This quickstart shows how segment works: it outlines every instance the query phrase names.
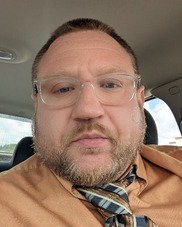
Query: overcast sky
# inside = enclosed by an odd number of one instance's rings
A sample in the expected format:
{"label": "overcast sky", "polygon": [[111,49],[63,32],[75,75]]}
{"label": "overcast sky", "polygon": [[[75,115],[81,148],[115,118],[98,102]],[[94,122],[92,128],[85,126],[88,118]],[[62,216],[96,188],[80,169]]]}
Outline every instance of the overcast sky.
{"label": "overcast sky", "polygon": [[180,137],[181,135],[179,129],[172,113],[168,106],[162,101],[158,99],[154,99],[149,102],[146,102],[144,106],[152,115],[156,123],[159,137],[159,144],[164,144],[168,145],[170,141],[171,142],[174,141],[175,136],[176,137]]}
{"label": "overcast sky", "polygon": [[17,121],[13,119],[1,118],[0,116],[0,146],[4,145],[5,144],[12,144],[16,143],[22,138],[26,136],[32,135],[31,134],[31,123],[29,122]]}

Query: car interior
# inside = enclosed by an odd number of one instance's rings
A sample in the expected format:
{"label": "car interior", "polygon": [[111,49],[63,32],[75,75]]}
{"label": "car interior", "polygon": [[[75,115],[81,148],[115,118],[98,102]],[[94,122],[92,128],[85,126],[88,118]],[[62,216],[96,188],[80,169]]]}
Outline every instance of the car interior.
{"label": "car interior", "polygon": [[[146,102],[158,98],[162,100],[167,104],[171,111],[178,127],[181,140],[182,128],[182,0],[159,0],[151,1],[139,0],[135,1],[121,0],[94,0],[90,1],[80,0],[75,1],[69,0],[41,0],[37,1],[33,0],[29,1],[28,0],[20,1],[7,0],[5,1],[0,1],[0,114],[25,118],[31,120],[33,115],[33,106],[31,98],[32,91],[31,80],[31,67],[36,54],[57,27],[67,21],[76,18],[92,18],[100,20],[114,27],[117,33],[121,36],[128,42],[135,52],[139,62],[140,73],[142,78],[142,83],[145,87],[145,98]],[[10,160],[0,160],[0,172],[7,170],[20,163],[34,154],[34,150],[32,146],[32,136],[25,135],[16,145],[12,152],[12,156]],[[144,144],[158,144],[159,140],[159,133],[154,119],[151,113],[145,108],[145,114],[147,127]],[[167,130],[171,130],[166,113],[162,112]],[[3,131],[0,124],[0,147],[3,140]],[[4,151],[0,150],[0,158]]]}

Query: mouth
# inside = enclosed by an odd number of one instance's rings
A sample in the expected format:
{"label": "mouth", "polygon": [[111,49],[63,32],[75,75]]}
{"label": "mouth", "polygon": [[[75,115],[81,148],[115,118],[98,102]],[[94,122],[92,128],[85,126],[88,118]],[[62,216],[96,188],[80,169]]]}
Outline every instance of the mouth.
{"label": "mouth", "polygon": [[93,148],[97,148],[102,146],[106,144],[104,143],[108,143],[108,138],[105,136],[101,134],[95,133],[87,133],[83,134],[73,140],[72,143],[76,144],[82,147]]}

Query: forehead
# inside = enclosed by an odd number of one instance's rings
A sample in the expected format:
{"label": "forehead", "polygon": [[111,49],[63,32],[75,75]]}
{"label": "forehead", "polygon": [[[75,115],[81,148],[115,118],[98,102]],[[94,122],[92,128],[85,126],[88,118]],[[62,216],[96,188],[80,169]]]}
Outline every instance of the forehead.
{"label": "forehead", "polygon": [[59,47],[63,50],[62,51],[71,49],[88,48],[100,48],[115,49],[116,51],[123,50],[124,50],[119,43],[110,36],[102,31],[90,30],[86,31],[80,31],[67,34],[60,37],[55,40],[51,46],[50,50],[51,49],[53,49]]}
{"label": "forehead", "polygon": [[79,65],[80,68],[86,66],[95,66],[99,67],[103,64],[108,65],[116,62],[118,65],[122,62],[123,65],[126,64],[130,66],[130,70],[134,71],[133,70],[131,59],[129,55],[123,47],[115,40],[110,36],[105,33],[100,31],[93,30],[91,31],[82,31],[70,33],[62,36],[56,39],[51,45],[41,60],[39,66],[39,73],[45,75],[44,71],[47,70],[51,73],[51,70],[59,71],[61,67],[72,68],[75,66]]}

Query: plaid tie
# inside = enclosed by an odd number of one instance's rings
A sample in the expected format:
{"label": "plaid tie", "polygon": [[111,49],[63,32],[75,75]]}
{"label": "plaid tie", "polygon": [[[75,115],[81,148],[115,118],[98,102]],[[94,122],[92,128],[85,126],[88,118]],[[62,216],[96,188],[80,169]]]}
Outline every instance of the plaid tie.
{"label": "plaid tie", "polygon": [[[111,183],[98,187],[92,187],[88,188],[77,186],[75,186],[80,193],[84,195],[89,202],[90,202],[102,212],[106,212],[107,214],[107,218],[105,223],[105,227],[111,227],[115,226],[120,227],[157,227],[157,225],[152,222],[152,220],[145,216],[135,216],[130,209],[129,204],[128,195],[125,189],[122,187],[117,183]],[[136,168],[134,165],[131,170],[124,180],[126,185],[128,185],[133,182],[136,178],[136,173],[135,175]]]}

